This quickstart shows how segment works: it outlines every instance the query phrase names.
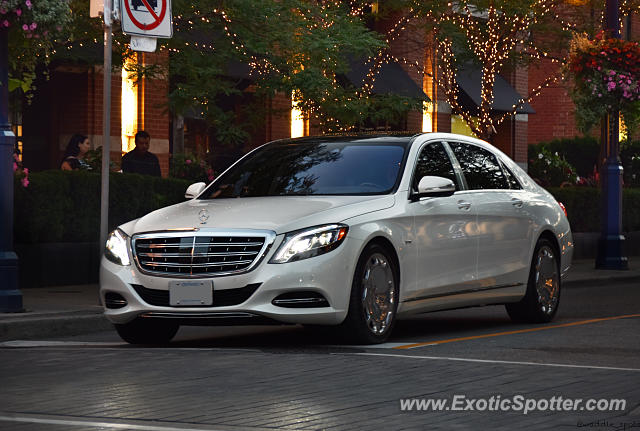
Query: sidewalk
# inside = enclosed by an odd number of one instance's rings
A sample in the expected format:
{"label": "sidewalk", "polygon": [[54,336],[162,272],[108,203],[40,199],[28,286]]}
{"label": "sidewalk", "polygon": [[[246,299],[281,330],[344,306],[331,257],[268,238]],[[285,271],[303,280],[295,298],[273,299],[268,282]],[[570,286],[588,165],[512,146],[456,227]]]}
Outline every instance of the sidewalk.
{"label": "sidewalk", "polygon": [[[111,325],[102,314],[102,308],[99,304],[97,284],[65,286],[22,290],[25,313],[0,313],[0,341],[43,338],[55,336],[69,336],[112,329]],[[578,288],[582,286],[618,282],[640,281],[640,263],[638,258],[631,258],[630,269],[626,271],[604,270],[594,270],[594,260],[575,260],[563,284],[564,288]]]}

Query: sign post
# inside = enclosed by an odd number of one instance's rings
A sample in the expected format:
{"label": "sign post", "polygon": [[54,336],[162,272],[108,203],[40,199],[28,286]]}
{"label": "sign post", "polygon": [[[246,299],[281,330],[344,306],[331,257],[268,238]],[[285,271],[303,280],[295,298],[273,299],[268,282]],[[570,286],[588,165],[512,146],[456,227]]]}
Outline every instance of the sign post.
{"label": "sign post", "polygon": [[105,245],[108,231],[109,188],[110,145],[111,91],[112,40],[112,31],[111,0],[104,0],[103,18],[104,20],[104,54],[103,77],[103,134],[102,157],[101,190],[100,244],[100,254]]}

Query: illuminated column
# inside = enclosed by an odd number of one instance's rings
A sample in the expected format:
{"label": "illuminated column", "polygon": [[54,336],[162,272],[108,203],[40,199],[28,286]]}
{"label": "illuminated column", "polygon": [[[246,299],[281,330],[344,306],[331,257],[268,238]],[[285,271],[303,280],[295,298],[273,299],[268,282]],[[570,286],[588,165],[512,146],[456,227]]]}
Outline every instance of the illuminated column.
{"label": "illuminated column", "polygon": [[422,132],[424,133],[433,132],[433,103],[424,102],[423,108],[422,127]]}
{"label": "illuminated column", "polygon": [[131,65],[133,65],[135,60],[127,59],[122,70],[122,86],[121,109],[121,127],[122,149],[123,153],[131,151],[135,147],[134,137],[137,131],[138,125],[138,89],[135,83],[133,74],[126,70]]}
{"label": "illuminated column", "polygon": [[298,102],[295,97],[295,91],[294,91],[291,98],[292,102],[291,117],[291,138],[296,138],[305,136],[305,121],[303,112],[298,108]]}

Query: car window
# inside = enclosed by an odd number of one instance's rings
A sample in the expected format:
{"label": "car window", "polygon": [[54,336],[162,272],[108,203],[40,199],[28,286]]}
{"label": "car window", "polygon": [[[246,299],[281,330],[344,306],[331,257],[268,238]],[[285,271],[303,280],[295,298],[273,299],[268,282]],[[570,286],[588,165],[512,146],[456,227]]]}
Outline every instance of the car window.
{"label": "car window", "polygon": [[463,143],[449,143],[459,163],[464,175],[469,189],[508,189],[509,185],[502,169],[495,155],[489,151],[474,145]]}
{"label": "car window", "polygon": [[199,199],[207,199],[247,197],[313,195],[369,195],[390,193],[397,182],[404,161],[405,143],[365,144],[367,143],[331,141],[325,142],[278,143],[266,145],[243,159],[219,177],[207,189]]}
{"label": "car window", "polygon": [[460,190],[452,163],[441,142],[426,144],[422,149],[418,157],[412,185],[413,189],[417,191],[420,179],[424,176],[438,176],[450,179],[456,184],[456,190]]}
{"label": "car window", "polygon": [[513,189],[517,190],[522,189],[522,187],[513,173],[506,167],[504,163],[501,163],[502,168],[508,183],[511,189]]}

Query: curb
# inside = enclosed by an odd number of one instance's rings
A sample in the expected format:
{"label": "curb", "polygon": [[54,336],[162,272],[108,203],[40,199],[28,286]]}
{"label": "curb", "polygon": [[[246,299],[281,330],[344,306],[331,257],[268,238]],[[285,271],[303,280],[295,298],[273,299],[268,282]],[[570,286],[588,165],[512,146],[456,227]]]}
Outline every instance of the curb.
{"label": "curb", "polygon": [[70,336],[109,330],[114,326],[100,313],[90,312],[77,312],[79,313],[59,314],[43,314],[26,317],[25,316],[17,317],[4,318],[0,320],[0,341],[7,341],[21,339],[30,339],[44,337]]}

